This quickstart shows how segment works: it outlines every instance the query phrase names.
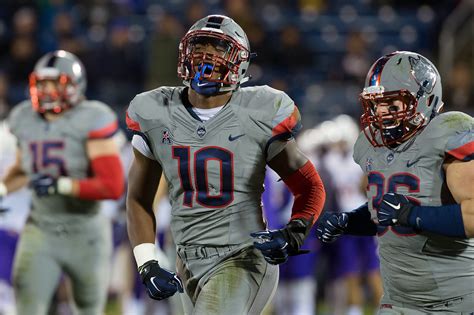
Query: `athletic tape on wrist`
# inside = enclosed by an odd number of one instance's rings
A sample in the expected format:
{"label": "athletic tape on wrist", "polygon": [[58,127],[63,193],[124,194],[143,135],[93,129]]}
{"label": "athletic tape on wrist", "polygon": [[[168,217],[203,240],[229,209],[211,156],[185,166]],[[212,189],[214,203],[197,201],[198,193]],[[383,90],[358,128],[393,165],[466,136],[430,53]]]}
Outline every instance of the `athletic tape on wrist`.
{"label": "athletic tape on wrist", "polygon": [[156,249],[155,244],[151,243],[142,243],[134,247],[133,251],[137,266],[139,269],[142,265],[151,260],[158,260],[156,252]]}
{"label": "athletic tape on wrist", "polygon": [[73,181],[71,178],[65,177],[59,177],[58,181],[57,182],[57,190],[59,194],[66,195],[71,195],[73,188]]}

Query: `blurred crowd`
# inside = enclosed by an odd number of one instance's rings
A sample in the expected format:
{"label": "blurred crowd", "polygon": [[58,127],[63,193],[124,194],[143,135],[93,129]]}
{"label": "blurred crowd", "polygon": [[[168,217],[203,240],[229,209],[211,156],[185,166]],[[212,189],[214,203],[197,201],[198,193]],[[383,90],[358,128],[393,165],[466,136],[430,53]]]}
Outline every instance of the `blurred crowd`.
{"label": "blurred crowd", "polygon": [[[201,0],[196,1],[178,0],[149,1],[145,0],[102,0],[88,1],[66,0],[18,1],[8,0],[0,2],[0,117],[4,117],[11,107],[28,96],[27,79],[36,60],[46,52],[56,49],[64,49],[77,55],[84,63],[88,72],[88,98],[101,100],[115,108],[120,114],[136,93],[159,86],[180,84],[176,74],[177,47],[180,39],[193,22],[209,13],[224,13],[235,19],[248,33],[252,51],[258,54],[251,64],[250,73],[253,77],[250,84],[267,84],[286,91],[298,104],[303,114],[303,125],[309,126],[343,113],[356,117],[359,113],[358,98],[368,68],[378,56],[396,50],[410,50],[418,52],[437,62],[438,38],[444,20],[461,1],[421,1],[387,0],[383,1],[367,0],[346,1],[304,0],[295,1]],[[449,73],[442,73],[448,107],[472,112],[473,92],[473,72],[472,49],[459,53]]]}
{"label": "blurred crowd", "polygon": [[[28,77],[39,57],[48,51],[63,49],[76,54],[86,66],[88,83],[87,97],[105,102],[117,111],[123,128],[125,124],[124,110],[135,94],[163,85],[179,85],[176,68],[179,41],[193,22],[210,13],[223,13],[235,19],[248,34],[252,51],[258,54],[250,66],[251,84],[266,84],[285,91],[295,100],[301,110],[305,129],[299,140],[306,153],[311,156],[323,178],[328,194],[328,210],[348,210],[361,203],[363,183],[357,168],[351,158],[351,148],[358,130],[356,120],[360,113],[358,99],[368,68],[378,56],[396,50],[412,50],[420,53],[437,63],[439,47],[438,39],[444,20],[462,1],[449,1],[367,0],[273,0],[250,1],[246,0],[159,0],[8,0],[0,2],[0,120],[4,119],[13,106],[28,97]],[[380,281],[376,263],[367,270],[368,262],[355,259],[353,267],[341,266],[338,274],[324,273],[342,261],[337,248],[323,248],[313,237],[313,243],[307,244],[314,254],[293,266],[308,266],[306,271],[291,266],[291,261],[282,273],[282,280],[276,300],[282,302],[272,312],[276,314],[311,314],[317,309],[323,314],[350,314],[349,310],[371,310],[380,296]],[[137,279],[124,225],[123,203],[104,203],[103,210],[114,221],[115,243],[117,252],[110,292],[111,301],[120,296],[120,306],[109,306],[108,314],[118,314],[121,308],[124,314],[166,314],[176,309],[176,300],[169,304],[144,304],[142,287]],[[473,67],[472,46],[470,51],[459,53],[449,73],[442,73],[446,109],[474,113]],[[265,209],[271,227],[276,228],[287,219],[292,199],[277,186],[277,181],[270,172],[266,184],[267,203]],[[166,213],[170,210],[164,196],[155,203],[164,215],[160,240],[166,251]],[[130,158],[130,144],[121,138],[124,160]],[[12,297],[2,295],[0,280],[0,305]],[[62,296],[58,293],[56,305],[60,308]],[[6,138],[1,138],[1,145],[7,147]],[[8,164],[3,155],[0,166]],[[303,305],[307,308],[300,311],[294,309]],[[324,303],[316,306],[317,297]],[[338,301],[339,305],[331,305],[330,301]],[[279,198],[269,197],[272,192]],[[19,223],[15,230],[22,230]],[[172,253],[167,253],[172,262]]]}

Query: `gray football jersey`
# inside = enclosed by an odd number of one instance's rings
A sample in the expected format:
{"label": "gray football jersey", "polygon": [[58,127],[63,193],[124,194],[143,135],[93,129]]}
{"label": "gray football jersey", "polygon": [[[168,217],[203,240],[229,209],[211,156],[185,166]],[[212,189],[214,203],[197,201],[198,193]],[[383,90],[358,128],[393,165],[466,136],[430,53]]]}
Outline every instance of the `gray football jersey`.
{"label": "gray football jersey", "polygon": [[[368,176],[367,196],[373,217],[383,195],[388,192],[395,192],[403,194],[422,205],[436,206],[455,203],[446,186],[443,168],[444,159],[450,156],[460,160],[468,161],[474,158],[474,120],[469,116],[460,112],[448,112],[435,117],[420,134],[392,150],[385,147],[375,148],[367,140],[362,131],[354,147],[354,159]],[[412,304],[429,306],[446,299],[474,292],[474,239],[451,238],[422,232],[418,233],[410,228],[397,226],[386,228],[379,227],[379,251],[385,296],[391,300]]]}
{"label": "gray football jersey", "polygon": [[266,162],[279,153],[301,127],[299,112],[293,101],[284,93],[266,86],[240,88],[234,92],[229,102],[213,117],[204,123],[195,115],[187,98],[187,89],[180,87],[163,87],[137,95],[132,101],[127,112],[127,121],[129,129],[143,136],[163,170],[169,185],[169,196],[172,206],[171,228],[177,244],[221,245],[251,243],[250,233],[264,228],[261,205]]}
{"label": "gray football jersey", "polygon": [[[106,105],[97,101],[83,101],[79,104],[66,111],[56,121],[48,122],[32,109],[30,101],[25,101],[15,106],[9,117],[8,123],[13,134],[17,137],[22,154],[22,167],[29,177],[41,174],[47,174],[55,177],[66,176],[78,179],[86,178],[89,174],[90,167],[85,144],[88,139],[97,139],[109,137],[114,134],[118,127],[115,113]],[[69,214],[95,214],[98,210],[98,202],[80,199],[62,195],[55,195],[43,197],[38,197],[33,193],[31,216],[38,220],[57,222],[63,220],[67,222]]]}

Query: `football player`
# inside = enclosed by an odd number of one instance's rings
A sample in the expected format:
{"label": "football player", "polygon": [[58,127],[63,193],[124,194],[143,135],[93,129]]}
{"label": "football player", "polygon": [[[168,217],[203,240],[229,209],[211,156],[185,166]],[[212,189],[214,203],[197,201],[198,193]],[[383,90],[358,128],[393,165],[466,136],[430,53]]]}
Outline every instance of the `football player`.
{"label": "football player", "polygon": [[[155,299],[164,299],[184,289],[193,302],[186,313],[203,314],[259,314],[271,299],[278,281],[278,264],[286,261],[288,256],[299,253],[299,248],[322,208],[325,196],[323,185],[313,165],[297,148],[294,137],[301,125],[299,112],[293,101],[284,93],[266,86],[240,88],[249,79],[247,72],[251,55],[248,39],[242,28],[230,18],[220,15],[210,15],[196,22],[182,39],[179,46],[178,74],[183,80],[184,87],[162,87],[137,95],[131,102],[127,112],[128,127],[136,134],[132,139],[135,157],[130,171],[127,207],[129,236],[141,276],[150,296]],[[162,172],[167,179],[172,210],[171,228],[177,247],[177,274],[161,268],[155,253],[155,219],[152,209],[152,203]],[[296,197],[290,221],[283,229],[266,231],[262,217],[261,200],[266,163],[276,171]]]}
{"label": "football player", "polygon": [[[443,106],[441,79],[435,66],[426,58],[416,53],[404,51],[398,51],[382,57],[373,64],[367,76],[365,86],[360,98],[364,111],[361,120],[363,129],[354,147],[353,157],[368,177],[367,195],[368,203],[349,213],[332,214],[318,226],[318,236],[322,241],[329,242],[344,234],[379,236],[379,251],[384,293],[378,314],[472,314],[474,307],[474,182],[474,120],[469,115],[459,112],[440,113]],[[377,212],[373,221],[370,211]]]}
{"label": "football player", "polygon": [[77,57],[68,52],[60,50],[46,54],[38,61],[30,77],[30,99],[16,105],[9,118],[9,127],[20,143],[16,162],[0,183],[0,195],[15,191],[28,183],[33,190],[32,209],[20,239],[15,259],[13,277],[18,314],[46,314],[50,302],[62,273],[67,274],[72,281],[74,298],[79,314],[102,314],[107,292],[111,247],[111,236],[110,223],[98,213],[99,200],[119,198],[124,190],[124,177],[117,147],[111,136],[117,131],[118,124],[115,113],[102,102],[85,100],[86,78],[85,69]]}

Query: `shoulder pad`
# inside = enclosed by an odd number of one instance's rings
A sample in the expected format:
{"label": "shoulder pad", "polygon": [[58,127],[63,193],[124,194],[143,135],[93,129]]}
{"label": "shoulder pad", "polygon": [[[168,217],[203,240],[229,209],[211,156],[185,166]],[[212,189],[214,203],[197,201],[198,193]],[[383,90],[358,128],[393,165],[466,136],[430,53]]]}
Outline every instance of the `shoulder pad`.
{"label": "shoulder pad", "polygon": [[252,110],[257,110],[262,115],[258,115],[261,121],[266,125],[271,128],[272,137],[279,136],[281,139],[295,137],[302,127],[300,113],[293,100],[284,92],[265,85],[266,86],[260,86],[248,87],[241,89],[240,101],[239,106]]}
{"label": "shoulder pad", "polygon": [[107,138],[112,136],[118,131],[118,121],[115,112],[107,105],[99,101],[90,101],[88,100],[83,102],[76,107],[78,119],[80,122],[85,124],[87,134],[89,139],[94,139]]}
{"label": "shoulder pad", "polygon": [[[144,92],[137,95],[134,98],[130,103],[126,113],[127,128],[134,132],[143,132],[147,131],[147,121],[159,120],[163,115],[164,111],[167,106],[173,106],[180,103],[179,98],[183,87],[161,87],[156,89]],[[178,99],[179,101],[173,101]]]}
{"label": "shoulder pad", "polygon": [[430,127],[429,132],[433,133],[433,136],[438,137],[439,141],[445,144],[444,151],[447,154],[461,161],[469,161],[474,159],[474,119],[465,113],[453,111],[451,112],[444,113],[436,117],[426,128]]}
{"label": "shoulder pad", "polygon": [[362,131],[361,131],[358,136],[353,148],[353,158],[356,163],[360,165],[361,165],[361,160],[364,155],[372,146],[365,135],[366,134]]}
{"label": "shoulder pad", "polygon": [[13,108],[8,117],[7,122],[8,126],[10,130],[14,135],[18,137],[18,133],[21,127],[21,124],[25,121],[25,117],[37,114],[33,111],[31,103],[29,100],[25,100],[13,107]]}
{"label": "shoulder pad", "polygon": [[438,154],[442,156],[449,154],[457,159],[464,160],[470,156],[474,151],[472,139],[473,135],[473,119],[468,115],[461,112],[448,112],[436,116],[424,129],[421,134],[417,135],[417,141],[423,144],[420,150],[430,150],[429,154]]}

